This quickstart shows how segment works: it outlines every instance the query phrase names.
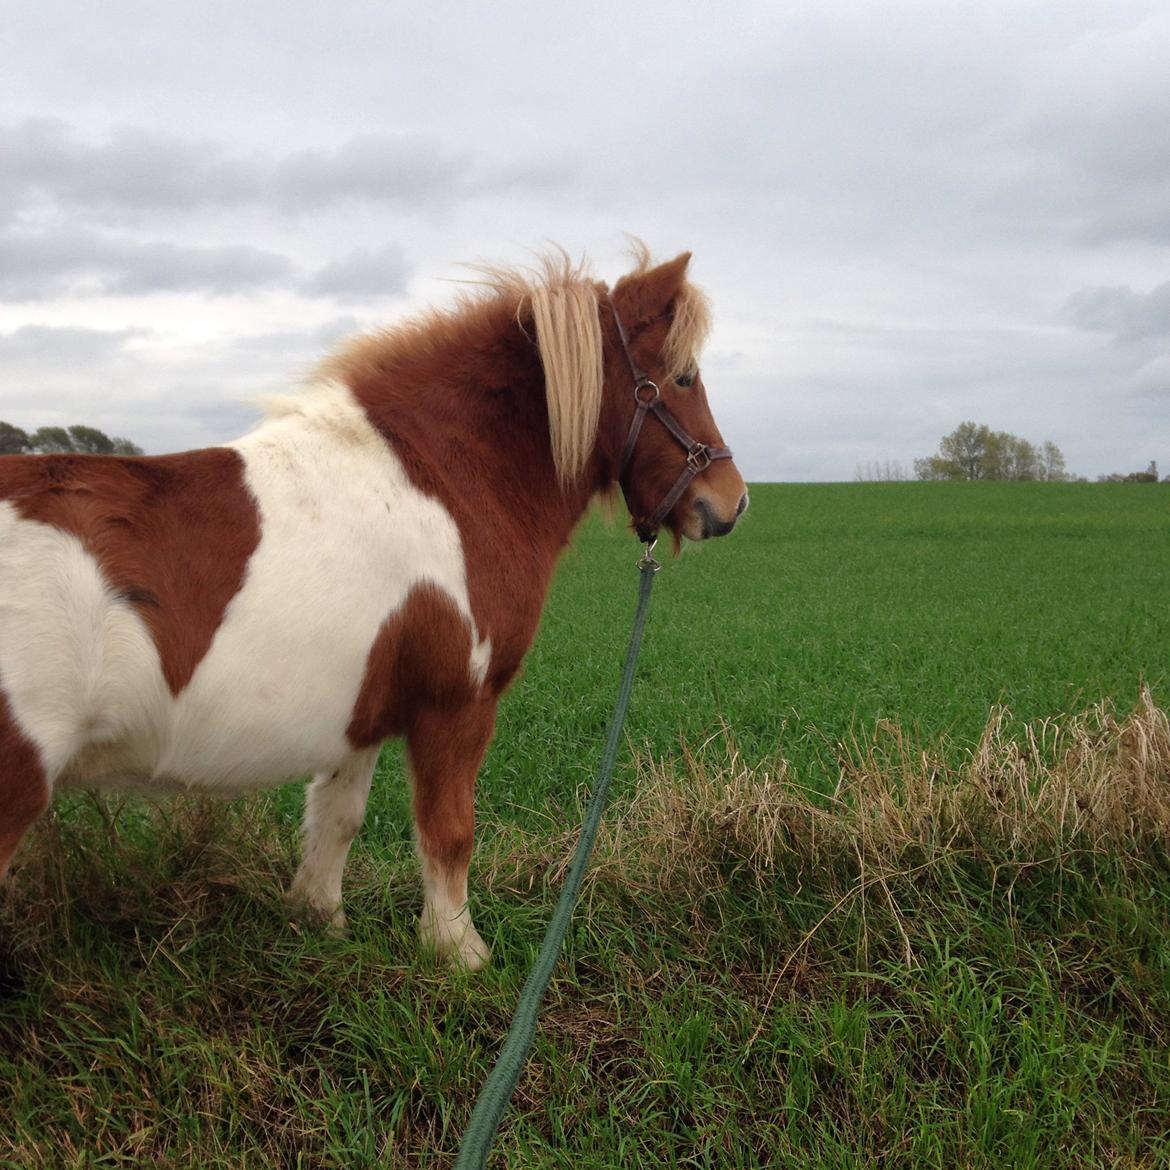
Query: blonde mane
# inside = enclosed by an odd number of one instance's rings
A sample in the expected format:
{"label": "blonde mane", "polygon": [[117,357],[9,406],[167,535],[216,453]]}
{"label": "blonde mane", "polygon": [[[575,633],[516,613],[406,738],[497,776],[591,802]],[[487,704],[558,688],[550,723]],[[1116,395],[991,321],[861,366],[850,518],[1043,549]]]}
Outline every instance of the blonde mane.
{"label": "blonde mane", "polygon": [[[596,442],[604,383],[602,334],[598,301],[609,292],[607,286],[590,278],[583,264],[574,264],[562,249],[541,258],[533,269],[487,266],[474,267],[488,295],[466,295],[452,311],[433,311],[380,332],[352,339],[318,368],[318,376],[347,382],[385,364],[395,351],[437,329],[450,330],[509,304],[521,329],[525,306],[531,306],[536,343],[544,374],[551,450],[558,479],[563,486],[573,481],[583,469]],[[701,291],[684,281],[674,304],[673,319],[661,354],[671,376],[693,372],[711,322],[707,299]],[[653,267],[649,252],[640,241],[633,241],[636,269],[618,284],[635,281]],[[428,346],[433,352],[437,338],[432,337]]]}
{"label": "blonde mane", "polygon": [[583,468],[596,441],[603,391],[603,345],[598,308],[599,294],[596,284],[566,272],[565,279],[538,283],[530,291],[539,352],[545,377],[551,448],[558,478],[563,485],[573,480]]}

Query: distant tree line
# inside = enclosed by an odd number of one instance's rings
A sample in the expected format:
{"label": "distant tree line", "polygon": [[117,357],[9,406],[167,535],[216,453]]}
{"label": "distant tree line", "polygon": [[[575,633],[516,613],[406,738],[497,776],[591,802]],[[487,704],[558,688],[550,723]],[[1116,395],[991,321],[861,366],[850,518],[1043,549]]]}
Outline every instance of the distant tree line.
{"label": "distant tree line", "polygon": [[1064,456],[1055,443],[1048,441],[1035,445],[1025,439],[1004,431],[992,431],[988,426],[964,421],[955,430],[941,439],[937,453],[914,461],[915,476],[922,480],[989,480],[1065,482],[1072,478],[1066,468]]}
{"label": "distant tree line", "polygon": [[[1158,470],[1156,461],[1151,461],[1144,472],[1114,473],[1097,477],[1097,482],[1122,483],[1154,483],[1158,482]],[[1162,479],[1162,483],[1170,483],[1170,474]]]}
{"label": "distant tree line", "polygon": [[[913,469],[916,479],[937,481],[1000,480],[1051,482],[1087,482],[1084,478],[1071,475],[1067,470],[1063,453],[1052,441],[1046,441],[1037,445],[1008,432],[991,430],[988,426],[967,421],[941,439],[937,453],[914,461]],[[904,465],[896,460],[860,462],[856,467],[855,480],[868,482],[902,481],[910,478]],[[1097,476],[1098,482],[1158,483],[1157,462],[1151,461],[1145,471]],[[1170,483],[1170,474],[1160,482]]]}
{"label": "distant tree line", "polygon": [[54,454],[67,453],[113,455],[140,455],[144,452],[138,445],[125,438],[108,436],[99,429],[83,425],[73,425],[68,427],[46,426],[29,433],[10,423],[0,421],[0,454]]}
{"label": "distant tree line", "polygon": [[855,480],[863,482],[897,482],[907,480],[909,477],[903,464],[897,460],[872,460],[857,464],[855,474]]}

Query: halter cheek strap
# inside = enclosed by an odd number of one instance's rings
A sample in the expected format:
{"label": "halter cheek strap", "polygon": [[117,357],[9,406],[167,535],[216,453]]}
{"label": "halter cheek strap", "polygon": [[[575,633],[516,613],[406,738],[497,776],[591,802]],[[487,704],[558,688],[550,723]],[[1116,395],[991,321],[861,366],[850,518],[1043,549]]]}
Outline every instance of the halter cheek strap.
{"label": "halter cheek strap", "polygon": [[619,478],[629,504],[629,494],[624,484],[625,475],[647,415],[652,412],[686,451],[686,463],[675,482],[648,519],[634,519],[640,541],[648,542],[655,537],[660,526],[694,478],[709,467],[714,460],[732,458],[731,448],[710,446],[694,439],[682,426],[662,401],[659,387],[637,364],[633,356],[627,332],[612,300],[611,307],[619,336],[634,379],[633,393],[635,409],[620,461]]}

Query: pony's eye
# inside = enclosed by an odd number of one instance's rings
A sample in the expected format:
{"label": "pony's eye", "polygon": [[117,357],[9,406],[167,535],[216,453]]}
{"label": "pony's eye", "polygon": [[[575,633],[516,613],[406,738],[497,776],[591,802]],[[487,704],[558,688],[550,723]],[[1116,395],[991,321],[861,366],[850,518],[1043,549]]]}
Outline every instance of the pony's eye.
{"label": "pony's eye", "polygon": [[676,376],[674,380],[677,385],[684,388],[688,388],[692,386],[695,380],[695,374],[691,373],[684,373]]}

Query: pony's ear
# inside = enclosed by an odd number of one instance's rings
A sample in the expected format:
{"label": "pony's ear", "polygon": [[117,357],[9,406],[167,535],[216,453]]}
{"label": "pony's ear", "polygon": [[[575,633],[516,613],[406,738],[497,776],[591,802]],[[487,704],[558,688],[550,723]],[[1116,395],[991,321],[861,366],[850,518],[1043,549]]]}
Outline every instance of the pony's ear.
{"label": "pony's ear", "polygon": [[631,325],[642,324],[666,314],[682,289],[691,257],[689,250],[661,265],[635,273],[620,281],[615,292],[620,292],[624,314],[629,316]]}

